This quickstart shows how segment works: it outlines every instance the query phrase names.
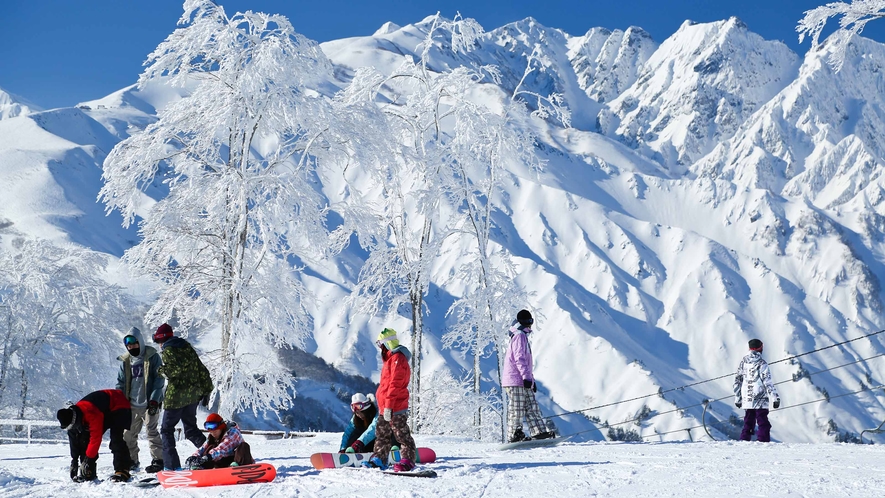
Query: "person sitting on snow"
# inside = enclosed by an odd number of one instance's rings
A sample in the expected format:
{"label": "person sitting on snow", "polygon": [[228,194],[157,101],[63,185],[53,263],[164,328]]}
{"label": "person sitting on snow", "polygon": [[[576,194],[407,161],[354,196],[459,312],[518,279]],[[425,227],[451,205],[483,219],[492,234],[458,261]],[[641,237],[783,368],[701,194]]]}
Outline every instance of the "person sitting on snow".
{"label": "person sitting on snow", "polygon": [[375,434],[378,417],[378,411],[375,401],[374,394],[363,395],[362,393],[357,393],[352,396],[351,405],[353,416],[342,437],[339,453],[360,453],[373,451],[375,442]]}
{"label": "person sitting on snow", "polygon": [[210,434],[205,443],[190,457],[186,461],[186,467],[191,470],[219,468],[242,465],[247,465],[255,463],[248,444],[243,440],[242,435],[235,422],[226,421],[217,413],[211,413],[207,418],[204,424],[205,428]]}

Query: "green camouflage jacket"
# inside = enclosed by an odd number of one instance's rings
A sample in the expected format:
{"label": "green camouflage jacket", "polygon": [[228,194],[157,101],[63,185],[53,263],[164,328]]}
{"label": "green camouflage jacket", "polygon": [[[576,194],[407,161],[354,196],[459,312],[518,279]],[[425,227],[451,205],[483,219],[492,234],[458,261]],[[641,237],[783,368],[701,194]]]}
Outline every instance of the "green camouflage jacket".
{"label": "green camouflage jacket", "polygon": [[184,407],[199,401],[203,396],[211,393],[214,387],[208,370],[201,361],[192,346],[185,340],[179,337],[172,337],[163,343],[161,353],[163,363],[159,371],[168,380],[165,393],[164,408],[169,409],[176,409]]}

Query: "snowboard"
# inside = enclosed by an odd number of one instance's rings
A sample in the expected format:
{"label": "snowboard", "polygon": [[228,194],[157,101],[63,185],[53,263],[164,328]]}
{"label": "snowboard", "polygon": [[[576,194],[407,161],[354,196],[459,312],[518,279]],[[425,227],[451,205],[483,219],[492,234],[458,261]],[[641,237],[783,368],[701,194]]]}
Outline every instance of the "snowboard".
{"label": "snowboard", "polygon": [[256,464],[225,468],[200,470],[164,471],[158,473],[157,478],[164,488],[196,487],[271,482],[276,477],[276,470],[273,465],[266,463],[258,463]]}
{"label": "snowboard", "polygon": [[384,474],[400,476],[405,477],[414,477],[433,478],[437,477],[437,473],[432,470],[422,470],[420,471],[407,471],[403,472],[387,471],[383,471]]}
{"label": "snowboard", "polygon": [[569,437],[556,437],[552,438],[535,440],[522,441],[511,443],[507,443],[500,446],[496,449],[503,451],[503,450],[520,449],[527,449],[541,447],[555,446],[571,438]]}
{"label": "snowboard", "polygon": [[[371,457],[372,453],[316,453],[310,456],[311,464],[317,469],[322,469],[348,467],[356,467]],[[433,463],[436,458],[435,452],[429,448],[416,448],[416,463]],[[390,453],[388,464],[398,463],[401,458],[400,450],[395,450]]]}

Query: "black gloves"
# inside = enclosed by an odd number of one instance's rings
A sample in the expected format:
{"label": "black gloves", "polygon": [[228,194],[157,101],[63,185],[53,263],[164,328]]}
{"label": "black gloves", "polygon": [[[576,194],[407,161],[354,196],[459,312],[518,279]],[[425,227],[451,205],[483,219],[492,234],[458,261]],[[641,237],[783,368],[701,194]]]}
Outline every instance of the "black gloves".
{"label": "black gloves", "polygon": [[204,465],[210,461],[210,457],[207,455],[202,456],[194,455],[187,458],[185,464],[186,467],[191,470],[199,470],[205,468]]}
{"label": "black gloves", "polygon": [[735,401],[735,406],[740,409],[742,406],[742,401],[743,400],[739,399]]}
{"label": "black gloves", "polygon": [[159,410],[160,406],[159,402],[158,402],[154,400],[150,400],[148,404],[148,406],[147,413],[151,416],[153,416],[157,414]]}
{"label": "black gloves", "polygon": [[206,394],[201,398],[200,403],[203,407],[208,407],[210,398],[210,394]]}
{"label": "black gloves", "polygon": [[537,385],[534,381],[532,384],[532,391],[536,393],[537,391]]}
{"label": "black gloves", "polygon": [[524,378],[523,383],[524,388],[530,389],[532,388],[534,383],[530,380],[525,379]]}
{"label": "black gloves", "polygon": [[775,400],[773,403],[773,407],[774,409],[778,409],[780,405],[780,398],[776,399]]}

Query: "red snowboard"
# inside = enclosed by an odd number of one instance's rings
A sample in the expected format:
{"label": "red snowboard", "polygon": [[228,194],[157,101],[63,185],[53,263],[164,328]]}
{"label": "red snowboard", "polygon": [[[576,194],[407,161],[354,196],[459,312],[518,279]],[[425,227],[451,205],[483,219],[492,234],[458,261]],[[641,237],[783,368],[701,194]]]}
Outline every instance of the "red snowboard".
{"label": "red snowboard", "polygon": [[184,471],[162,471],[157,474],[157,478],[164,488],[195,487],[271,482],[275,478],[276,470],[273,465],[266,463],[257,463],[257,464],[215,469]]}

